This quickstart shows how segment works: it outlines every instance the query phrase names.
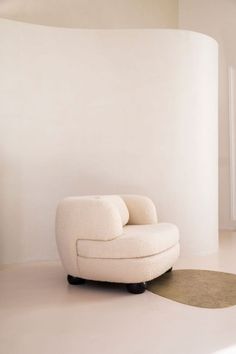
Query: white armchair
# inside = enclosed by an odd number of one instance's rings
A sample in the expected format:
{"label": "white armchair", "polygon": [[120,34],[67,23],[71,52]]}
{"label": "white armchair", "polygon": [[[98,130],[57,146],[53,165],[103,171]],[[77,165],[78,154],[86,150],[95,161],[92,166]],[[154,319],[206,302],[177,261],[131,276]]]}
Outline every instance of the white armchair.
{"label": "white armchair", "polygon": [[177,227],[173,224],[157,222],[156,208],[151,200],[147,197],[134,195],[112,195],[108,196],[97,196],[75,197],[66,198],[59,203],[56,215],[56,236],[57,244],[62,263],[68,275],[67,279],[70,284],[82,284],[87,279],[93,280],[126,283],[129,291],[133,293],[141,293],[145,291],[145,282],[157,277],[171,269],[179,255],[179,233]]}

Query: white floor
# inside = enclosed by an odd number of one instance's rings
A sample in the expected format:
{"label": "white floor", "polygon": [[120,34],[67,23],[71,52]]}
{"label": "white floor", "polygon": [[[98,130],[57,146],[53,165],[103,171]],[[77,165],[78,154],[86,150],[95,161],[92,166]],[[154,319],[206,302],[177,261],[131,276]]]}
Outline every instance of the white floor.
{"label": "white floor", "polygon": [[[209,354],[213,353],[228,354],[236,353],[236,306],[223,309],[201,309],[177,303],[155,295],[147,291],[141,295],[130,295],[120,286],[114,287],[102,285],[91,284],[75,287],[67,285],[64,273],[59,263],[53,262],[22,265],[4,267],[0,273],[0,354],[7,354],[137,354]],[[216,254],[199,258],[181,259],[175,268],[197,268],[223,271],[236,273],[236,232],[225,232],[221,234],[220,245],[220,251]]]}

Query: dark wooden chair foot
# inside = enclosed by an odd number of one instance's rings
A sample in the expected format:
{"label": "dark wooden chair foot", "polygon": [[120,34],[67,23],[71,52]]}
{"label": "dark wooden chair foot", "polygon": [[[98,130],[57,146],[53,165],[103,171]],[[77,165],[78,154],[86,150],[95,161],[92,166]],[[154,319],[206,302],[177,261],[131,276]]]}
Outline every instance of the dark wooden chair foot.
{"label": "dark wooden chair foot", "polygon": [[128,292],[132,293],[133,294],[140,294],[145,292],[146,288],[146,284],[143,282],[141,283],[126,284],[126,285]]}
{"label": "dark wooden chair foot", "polygon": [[72,285],[80,285],[85,283],[85,279],[79,278],[80,277],[76,277],[69,275],[68,274],[67,279],[68,283]]}

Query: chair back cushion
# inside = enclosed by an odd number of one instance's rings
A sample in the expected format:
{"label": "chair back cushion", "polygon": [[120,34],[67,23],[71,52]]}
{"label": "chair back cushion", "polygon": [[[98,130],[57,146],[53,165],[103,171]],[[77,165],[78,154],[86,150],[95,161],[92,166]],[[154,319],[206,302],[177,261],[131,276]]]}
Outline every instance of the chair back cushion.
{"label": "chair back cushion", "polygon": [[103,199],[106,199],[110,201],[113,205],[115,205],[118,210],[121,217],[122,223],[123,226],[127,224],[129,220],[129,212],[127,207],[124,201],[120,196],[116,195],[105,195],[100,197]]}
{"label": "chair back cushion", "polygon": [[129,220],[128,224],[131,225],[137,225],[156,224],[157,222],[157,217],[156,208],[154,204],[151,199],[145,196],[137,195],[123,195],[121,196],[125,203],[128,209],[129,215]]}

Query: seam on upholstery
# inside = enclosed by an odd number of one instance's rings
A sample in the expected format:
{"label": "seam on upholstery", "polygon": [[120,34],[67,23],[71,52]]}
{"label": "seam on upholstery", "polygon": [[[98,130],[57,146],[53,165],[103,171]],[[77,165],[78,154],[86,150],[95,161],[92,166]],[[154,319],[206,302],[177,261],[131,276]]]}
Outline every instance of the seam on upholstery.
{"label": "seam on upholstery", "polygon": [[123,235],[123,233],[119,235],[118,235],[111,239],[106,240],[96,239],[88,239],[90,238],[84,239],[79,238],[75,241],[87,241],[102,242],[107,242],[112,241],[119,237]]}
{"label": "seam on upholstery", "polygon": [[[123,235],[122,233],[121,235],[119,235],[112,239],[106,240],[102,240],[86,239],[76,239],[76,252],[77,256],[80,256],[78,253],[78,242],[81,241],[86,241],[101,242],[107,242],[112,241],[119,237]],[[92,258],[90,257],[83,257],[85,258]],[[82,257],[84,256],[81,256]]]}
{"label": "seam on upholstery", "polygon": [[82,256],[78,254],[78,247],[77,250],[77,256],[85,259],[89,259],[106,260],[123,260],[140,259],[144,259],[152,257],[157,255],[161,255],[161,254],[166,252],[170,250],[176,246],[177,245],[179,245],[179,242],[176,243],[176,244],[158,253],[155,253],[151,255],[140,257],[124,258],[118,258],[120,257],[112,258],[106,258],[96,257],[92,257]]}

